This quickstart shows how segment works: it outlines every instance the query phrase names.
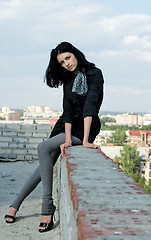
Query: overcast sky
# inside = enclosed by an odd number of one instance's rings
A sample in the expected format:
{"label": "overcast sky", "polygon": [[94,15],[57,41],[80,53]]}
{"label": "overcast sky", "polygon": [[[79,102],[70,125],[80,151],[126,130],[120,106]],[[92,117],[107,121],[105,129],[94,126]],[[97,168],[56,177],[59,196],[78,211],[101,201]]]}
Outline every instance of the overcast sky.
{"label": "overcast sky", "polygon": [[104,99],[102,107],[102,111],[115,111],[130,112],[134,111],[141,112],[151,112],[151,0],[46,0],[0,0],[0,103],[0,107],[7,106],[11,108],[23,108],[34,105],[43,105],[48,106],[52,109],[62,109],[62,87],[59,89],[51,89],[43,82],[43,78],[49,59],[51,49],[56,47],[57,44],[63,41],[69,41],[83,52],[88,60],[94,62],[97,67],[101,68],[105,79],[104,92]]}

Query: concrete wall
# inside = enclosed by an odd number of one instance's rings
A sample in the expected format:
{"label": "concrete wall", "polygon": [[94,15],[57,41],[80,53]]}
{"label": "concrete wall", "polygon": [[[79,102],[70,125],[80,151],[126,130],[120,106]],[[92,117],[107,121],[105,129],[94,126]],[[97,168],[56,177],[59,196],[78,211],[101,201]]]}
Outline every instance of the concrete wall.
{"label": "concrete wall", "polygon": [[60,224],[61,236],[61,240],[76,240],[77,238],[78,233],[77,224],[77,214],[74,209],[73,204],[71,197],[70,184],[69,184],[67,164],[65,157],[64,159],[59,158],[57,162],[58,174],[58,192],[59,206]]}
{"label": "concrete wall", "polygon": [[38,144],[48,138],[53,127],[54,126],[46,125],[41,125],[11,124],[0,124],[0,160],[3,161],[7,161],[7,160],[11,161],[15,161],[24,160],[31,161],[37,159],[38,159],[37,152],[37,148]]}
{"label": "concrete wall", "polygon": [[60,178],[59,190],[60,196],[59,200],[60,208],[60,223],[62,240],[99,240],[151,240],[151,206],[150,195],[147,193],[118,167],[113,161],[102,152],[96,149],[87,149],[80,146],[76,146],[66,149],[66,156],[60,160],[60,165],[58,168],[58,172],[60,172]]}

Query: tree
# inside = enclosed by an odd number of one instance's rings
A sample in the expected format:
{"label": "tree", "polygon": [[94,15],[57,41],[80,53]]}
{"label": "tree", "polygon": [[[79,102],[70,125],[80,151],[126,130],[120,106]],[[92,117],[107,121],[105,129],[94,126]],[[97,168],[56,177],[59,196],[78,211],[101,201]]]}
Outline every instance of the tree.
{"label": "tree", "polygon": [[147,125],[142,126],[141,130],[145,130],[148,131],[146,130],[150,131],[151,129],[151,124]]}
{"label": "tree", "polygon": [[115,123],[117,121],[113,118],[109,117],[103,117],[101,120],[102,125],[105,125],[106,122],[114,122]]}
{"label": "tree", "polygon": [[141,178],[140,178],[138,182],[142,188],[144,188],[146,183],[146,180],[144,176]]}
{"label": "tree", "polygon": [[139,183],[141,187],[145,189],[150,195],[151,193],[151,181],[150,179],[148,183],[146,183],[146,180],[144,176],[141,178],[138,170],[136,170],[136,164],[139,160],[139,152],[137,150],[136,146],[124,145],[123,148],[123,150],[120,150],[120,157],[116,156],[116,158],[115,159],[117,164],[131,177],[134,181]]}
{"label": "tree", "polygon": [[0,117],[0,120],[6,120],[6,118],[4,117]]}
{"label": "tree", "polygon": [[[138,170],[134,171],[136,172],[131,172],[127,174],[136,182],[139,182],[140,179],[140,175]],[[135,167],[134,166],[134,168],[135,168]]]}
{"label": "tree", "polygon": [[149,180],[148,184],[145,184],[144,187],[145,191],[147,191],[150,195],[151,193],[151,180]]}
{"label": "tree", "polygon": [[107,143],[112,143],[117,146],[123,146],[127,141],[127,137],[125,131],[118,129],[117,129],[112,133],[111,138],[110,136],[107,140]]}
{"label": "tree", "polygon": [[138,173],[134,175],[132,174],[136,172],[137,172],[136,169],[135,165],[138,161],[139,163],[139,153],[136,148],[136,146],[124,145],[122,150],[120,150],[120,157],[115,156],[117,157],[115,159],[118,164],[119,162],[119,167],[120,165],[122,169],[129,175],[131,175],[132,179],[134,176],[134,178],[138,178]]}

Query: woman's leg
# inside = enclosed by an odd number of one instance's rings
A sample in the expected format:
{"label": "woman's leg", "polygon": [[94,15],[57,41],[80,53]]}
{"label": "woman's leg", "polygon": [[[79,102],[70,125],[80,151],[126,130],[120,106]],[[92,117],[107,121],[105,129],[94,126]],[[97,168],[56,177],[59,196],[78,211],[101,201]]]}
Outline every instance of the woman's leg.
{"label": "woman's leg", "polygon": [[[21,204],[26,197],[34,190],[41,180],[41,174],[43,175],[47,174],[42,178],[44,178],[43,187],[43,192],[44,198],[43,196],[44,202],[44,206],[42,209],[42,215],[45,215],[46,212],[46,216],[52,214],[55,210],[55,206],[53,205],[52,196],[52,189],[53,171],[53,167],[57,160],[59,155],[60,155],[60,144],[64,143],[65,139],[65,135],[66,134],[62,133],[39,144],[38,149],[40,160],[40,164],[34,172],[29,178],[21,190],[19,194],[12,204],[11,203],[11,207],[7,213],[7,215],[15,216],[17,211],[18,211]],[[82,144],[81,140],[75,137],[72,137],[72,145],[77,145]],[[48,210],[52,210],[49,213],[47,210],[47,204],[49,205]],[[8,219],[9,222],[11,222],[11,219]],[[47,195],[49,199],[48,201],[47,199]]]}
{"label": "woman's leg", "polygon": [[[20,192],[16,198],[11,205],[6,215],[9,215],[15,217],[16,213],[19,209],[21,204],[26,197],[34,190],[41,180],[40,171],[40,167],[38,166],[31,176],[28,178]],[[60,152],[61,151],[55,151],[57,152],[53,152],[51,155],[53,163],[53,166],[56,163],[58,156],[59,158]],[[5,220],[9,222],[13,222],[13,219],[8,217],[5,217]]]}
{"label": "woman's leg", "polygon": [[[42,183],[43,192],[42,205],[42,215],[47,216],[49,216],[53,214],[55,210],[55,206],[53,204],[52,196],[53,176],[53,165],[52,152],[60,151],[60,145],[64,143],[65,141],[65,135],[66,134],[62,133],[45,141],[39,144],[38,149],[39,162],[40,168],[40,172]],[[80,140],[77,138],[72,136],[72,145],[78,145],[82,144],[81,140]]]}

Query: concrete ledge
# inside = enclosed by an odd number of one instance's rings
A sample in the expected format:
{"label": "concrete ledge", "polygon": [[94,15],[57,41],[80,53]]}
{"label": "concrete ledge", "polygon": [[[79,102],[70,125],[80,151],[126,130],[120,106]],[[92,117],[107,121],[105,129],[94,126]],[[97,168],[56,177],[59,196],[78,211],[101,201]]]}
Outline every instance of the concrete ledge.
{"label": "concrete ledge", "polygon": [[71,197],[70,185],[69,182],[68,175],[68,171],[66,163],[66,158],[62,159],[60,158],[57,163],[58,169],[58,192],[59,206],[60,220],[61,240],[72,240],[77,239],[77,213],[74,209],[73,204]]}
{"label": "concrete ledge", "polygon": [[66,157],[60,160],[58,166],[59,178],[60,182],[59,187],[60,191],[60,207],[62,239],[75,240],[99,239],[108,240],[112,239],[119,240],[131,240],[135,239],[146,240],[151,240],[151,196],[147,193],[137,184],[120,169],[119,169],[115,163],[102,152],[95,149],[85,149],[81,146],[67,148]]}

